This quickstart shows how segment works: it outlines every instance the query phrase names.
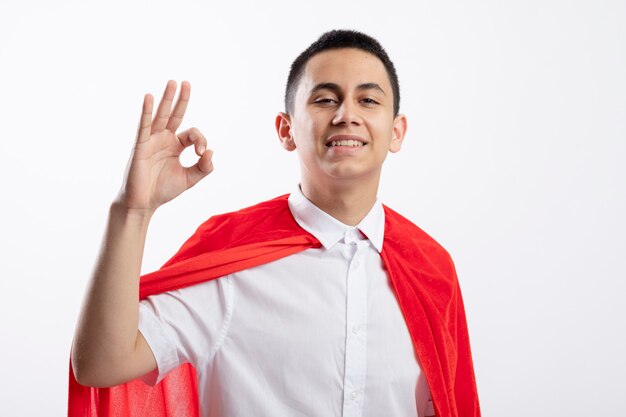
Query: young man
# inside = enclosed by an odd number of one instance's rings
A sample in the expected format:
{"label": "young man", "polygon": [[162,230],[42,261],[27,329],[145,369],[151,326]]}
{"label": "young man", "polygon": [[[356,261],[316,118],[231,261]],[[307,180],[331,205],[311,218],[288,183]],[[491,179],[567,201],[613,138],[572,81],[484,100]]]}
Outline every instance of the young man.
{"label": "young man", "polygon": [[[300,157],[301,179],[293,192],[239,211],[209,218],[161,270],[138,279],[147,227],[153,212],[212,172],[211,152],[203,135],[193,128],[177,134],[190,96],[190,85],[183,81],[177,104],[171,109],[177,85],[170,80],[153,119],[153,97],[146,94],[137,140],[120,194],[111,207],[105,240],[84,304],[73,344],[70,380],[70,415],[336,416],[480,416],[462,300],[452,261],[446,251],[424,232],[376,199],[382,166],[388,152],[399,152],[407,128],[406,116],[399,114],[399,88],[395,68],[378,41],[355,31],[334,31],[325,34],[294,60],[287,84],[284,113],[277,115],[276,128],[282,146]],[[185,147],[193,145],[200,159],[193,167],[183,168],[178,158]]]}

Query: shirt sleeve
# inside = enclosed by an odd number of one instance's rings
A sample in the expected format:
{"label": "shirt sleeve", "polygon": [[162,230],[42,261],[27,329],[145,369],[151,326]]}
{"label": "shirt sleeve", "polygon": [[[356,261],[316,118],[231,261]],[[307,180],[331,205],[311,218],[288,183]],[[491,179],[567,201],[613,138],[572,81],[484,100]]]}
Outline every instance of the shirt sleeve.
{"label": "shirt sleeve", "polygon": [[141,377],[142,381],[149,385],[156,385],[171,371],[184,363],[189,362],[195,367],[197,372],[201,372],[219,349],[226,335],[232,314],[234,298],[230,275],[188,287],[148,297],[139,303],[139,330],[146,340],[156,360],[157,369]]}

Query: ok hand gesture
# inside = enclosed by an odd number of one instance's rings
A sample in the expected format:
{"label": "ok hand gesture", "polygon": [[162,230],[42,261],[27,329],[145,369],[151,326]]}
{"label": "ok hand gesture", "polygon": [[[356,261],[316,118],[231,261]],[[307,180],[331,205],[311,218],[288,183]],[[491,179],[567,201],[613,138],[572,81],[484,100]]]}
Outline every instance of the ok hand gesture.
{"label": "ok hand gesture", "polygon": [[[182,121],[189,101],[191,87],[187,81],[182,81],[180,95],[172,112],[171,107],[177,88],[175,81],[169,80],[154,119],[152,117],[154,98],[149,93],[144,96],[143,107],[134,148],[127,166],[124,182],[116,201],[128,210],[152,213],[161,205],[171,200],[194,185],[213,170],[212,151],[207,149],[207,141],[197,128],[191,128],[178,134],[175,133]],[[184,149],[194,144],[195,153],[200,157],[195,164],[189,167],[182,166],[179,158]]]}

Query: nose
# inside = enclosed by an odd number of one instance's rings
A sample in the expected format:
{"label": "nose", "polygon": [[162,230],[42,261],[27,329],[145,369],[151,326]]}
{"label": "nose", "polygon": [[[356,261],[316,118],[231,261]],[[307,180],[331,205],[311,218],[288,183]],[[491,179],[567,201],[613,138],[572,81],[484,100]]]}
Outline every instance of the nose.
{"label": "nose", "polygon": [[333,125],[360,125],[362,122],[361,116],[359,115],[359,111],[357,106],[349,100],[343,100],[341,104],[337,109],[336,113],[332,121]]}

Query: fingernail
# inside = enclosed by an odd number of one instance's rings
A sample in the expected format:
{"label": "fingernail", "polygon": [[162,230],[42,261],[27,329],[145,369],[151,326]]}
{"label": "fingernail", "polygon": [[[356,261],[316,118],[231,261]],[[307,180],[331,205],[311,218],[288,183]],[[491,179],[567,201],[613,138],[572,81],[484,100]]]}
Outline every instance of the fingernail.
{"label": "fingernail", "polygon": [[204,146],[200,146],[199,148],[199,152],[201,155],[205,152],[206,148]]}

